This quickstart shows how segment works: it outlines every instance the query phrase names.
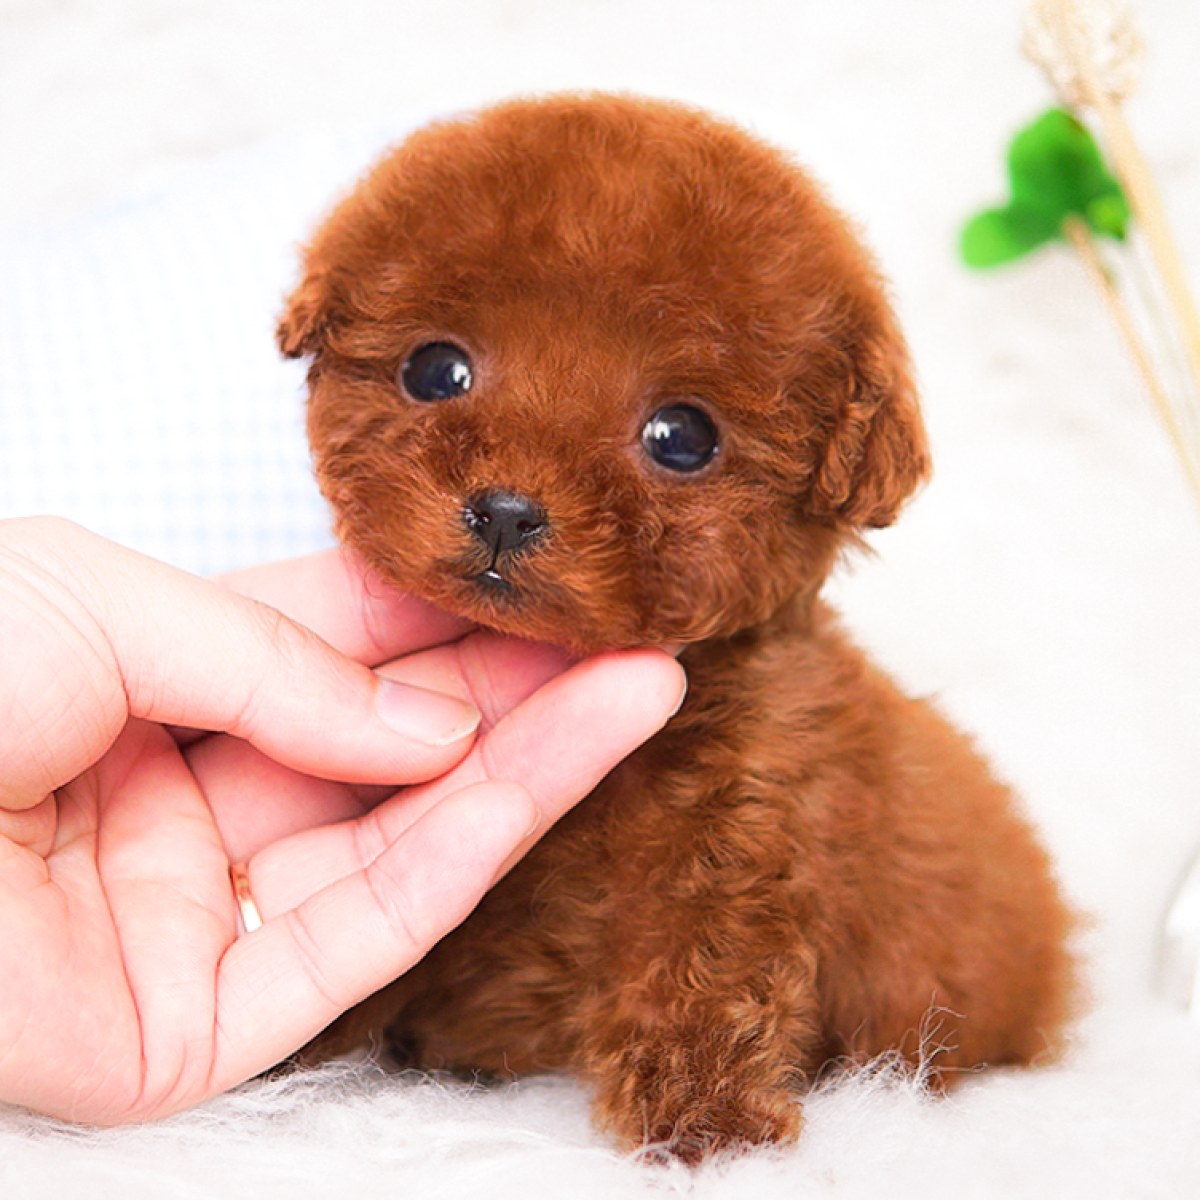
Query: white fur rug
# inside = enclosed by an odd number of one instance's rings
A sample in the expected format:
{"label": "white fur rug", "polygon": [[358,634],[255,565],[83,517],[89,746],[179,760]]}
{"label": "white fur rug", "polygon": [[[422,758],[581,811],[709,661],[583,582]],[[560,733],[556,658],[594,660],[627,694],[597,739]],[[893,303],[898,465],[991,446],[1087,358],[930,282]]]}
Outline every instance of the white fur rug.
{"label": "white fur rug", "polygon": [[[825,1087],[807,1102],[808,1127],[799,1146],[685,1172],[618,1156],[589,1127],[584,1093],[568,1080],[533,1079],[490,1090],[348,1066],[256,1084],[159,1125],[93,1133],[0,1108],[0,1197],[522,1197],[979,1197],[1182,1198],[1200,1195],[1200,1027],[1151,990],[1161,917],[1172,885],[1200,841],[1200,521],[1104,314],[1064,249],[988,278],[970,277],[953,259],[955,231],[965,214],[1001,196],[1004,138],[1052,100],[1038,74],[1019,58],[1016,3],[756,0],[491,0],[433,2],[77,3],[0,3],[0,515],[49,507],[197,571],[298,551],[327,539],[299,433],[300,371],[274,359],[269,330],[291,272],[291,245],[376,148],[424,116],[511,93],[566,87],[622,87],[690,100],[729,114],[795,151],[859,219],[889,273],[916,354],[935,453],[936,479],[895,528],[873,539],[877,557],[847,565],[832,589],[858,636],[914,691],[933,696],[977,737],[1024,796],[1090,926],[1081,940],[1093,999],[1064,1062],[1037,1071],[984,1074],[937,1102],[887,1065]],[[1145,0],[1138,8],[1151,53],[1130,117],[1157,171],[1194,284],[1200,277],[1200,139],[1196,126],[1200,7],[1191,0]]]}

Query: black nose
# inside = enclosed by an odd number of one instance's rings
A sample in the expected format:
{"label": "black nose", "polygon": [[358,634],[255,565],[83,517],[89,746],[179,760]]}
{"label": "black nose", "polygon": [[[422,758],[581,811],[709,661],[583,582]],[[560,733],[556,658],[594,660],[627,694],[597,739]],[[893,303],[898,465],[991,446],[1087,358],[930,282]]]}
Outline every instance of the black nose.
{"label": "black nose", "polygon": [[544,508],[528,497],[501,489],[492,489],[468,500],[464,506],[463,517],[468,528],[497,556],[528,546],[544,536],[548,529],[548,518]]}

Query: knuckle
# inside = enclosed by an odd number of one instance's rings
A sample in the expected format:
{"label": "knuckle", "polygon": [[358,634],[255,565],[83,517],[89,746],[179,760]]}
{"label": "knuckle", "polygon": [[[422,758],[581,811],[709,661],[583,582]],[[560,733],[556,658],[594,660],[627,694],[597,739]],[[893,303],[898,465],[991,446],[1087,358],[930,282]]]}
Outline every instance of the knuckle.
{"label": "knuckle", "polygon": [[248,670],[245,694],[233,715],[230,732],[250,739],[257,732],[272,698],[281,692],[303,690],[300,679],[312,670],[314,656],[324,651],[324,646],[316,636],[271,606],[258,601],[245,600],[251,638],[257,649],[250,657],[255,665]]}
{"label": "knuckle", "polygon": [[438,938],[438,932],[424,927],[427,923],[415,919],[423,907],[414,903],[405,877],[389,869],[388,856],[384,853],[365,867],[365,881],[372,900],[383,920],[393,949],[399,949],[407,965],[423,956]]}
{"label": "knuckle", "polygon": [[339,1013],[346,1007],[343,991],[329,975],[325,957],[322,953],[320,944],[302,906],[290,911],[286,917],[301,973],[324,1010]]}

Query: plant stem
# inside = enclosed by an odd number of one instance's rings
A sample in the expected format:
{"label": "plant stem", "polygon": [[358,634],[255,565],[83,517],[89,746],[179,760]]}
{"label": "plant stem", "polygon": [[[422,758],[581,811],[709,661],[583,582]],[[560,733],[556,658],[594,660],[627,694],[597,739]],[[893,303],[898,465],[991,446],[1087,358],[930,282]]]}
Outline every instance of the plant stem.
{"label": "plant stem", "polygon": [[1175,316],[1196,395],[1200,395],[1200,318],[1190,293],[1180,257],[1168,224],[1162,204],[1149,169],[1119,105],[1103,92],[1093,89],[1092,104],[1100,118],[1114,163],[1132,207],[1140,223],[1162,281],[1168,304]]}
{"label": "plant stem", "polygon": [[1109,275],[1085,221],[1076,215],[1069,215],[1064,222],[1062,231],[1079,256],[1090,278],[1100,293],[1116,324],[1154,405],[1156,411],[1182,464],[1186,478],[1196,501],[1200,506],[1200,467],[1189,444],[1167,394],[1155,371],[1153,360],[1144,343],[1128,308]]}
{"label": "plant stem", "polygon": [[[1106,144],[1128,200],[1146,240],[1159,275],[1168,309],[1174,318],[1190,376],[1193,409],[1200,404],[1200,320],[1154,179],[1117,99],[1102,77],[1087,38],[1091,17],[1086,0],[1057,0],[1061,48],[1075,75],[1075,94],[1068,101],[1094,110],[1099,119]],[[1190,451],[1184,461],[1190,475],[1197,473],[1195,451]],[[1189,404],[1185,391],[1184,408]]]}

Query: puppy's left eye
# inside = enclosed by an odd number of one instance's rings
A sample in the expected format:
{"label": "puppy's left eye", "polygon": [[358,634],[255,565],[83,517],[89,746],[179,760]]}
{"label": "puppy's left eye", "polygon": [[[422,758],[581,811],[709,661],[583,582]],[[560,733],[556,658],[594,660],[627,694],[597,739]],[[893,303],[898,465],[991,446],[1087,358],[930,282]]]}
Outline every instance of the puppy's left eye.
{"label": "puppy's left eye", "polygon": [[452,399],[469,391],[474,380],[469,356],[459,347],[447,342],[436,342],[419,346],[401,367],[400,380],[405,390],[414,399],[424,402],[435,402]]}
{"label": "puppy's left eye", "polygon": [[661,466],[673,471],[688,472],[696,471],[708,464],[717,453],[719,442],[716,427],[707,414],[697,407],[682,404],[664,407],[656,412],[646,423],[641,434],[642,445],[651,458]]}

